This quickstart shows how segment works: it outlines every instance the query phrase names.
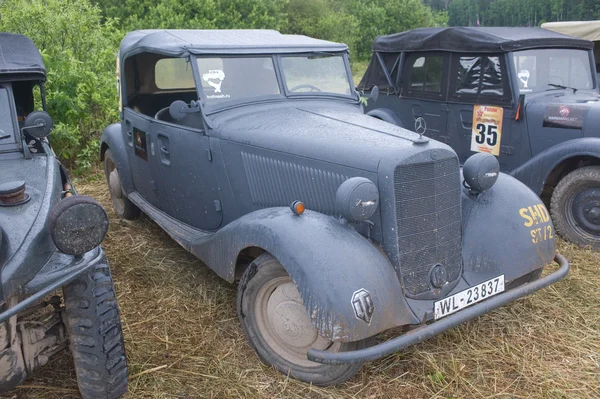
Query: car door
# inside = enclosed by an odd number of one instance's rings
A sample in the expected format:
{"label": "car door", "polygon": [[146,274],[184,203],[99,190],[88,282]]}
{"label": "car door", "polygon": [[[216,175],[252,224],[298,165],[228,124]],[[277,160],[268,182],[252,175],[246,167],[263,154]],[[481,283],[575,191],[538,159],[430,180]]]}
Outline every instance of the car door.
{"label": "car door", "polygon": [[123,111],[124,115],[122,122],[122,133],[127,144],[127,156],[135,189],[143,198],[156,207],[160,207],[158,195],[157,175],[152,160],[152,154],[151,150],[153,142],[151,128],[153,118],[139,113],[126,106]]}
{"label": "car door", "polygon": [[444,82],[446,82],[445,75],[446,66],[448,57],[442,53],[431,52],[433,53],[417,53],[407,54],[402,73],[402,90],[399,98],[400,103],[397,112],[407,128],[447,144],[450,139],[446,132],[447,108],[445,101],[446,92]]}
{"label": "car door", "polygon": [[450,136],[450,144],[457,153],[462,164],[469,157],[478,152],[487,152],[497,156],[502,172],[514,169],[516,160],[514,149],[511,145],[511,128],[514,121],[515,111],[511,93],[505,56],[501,54],[452,54],[450,62],[449,90],[448,97],[449,113],[447,127],[447,131]]}
{"label": "car door", "polygon": [[[222,215],[220,204],[220,200],[209,137],[204,130],[169,122],[157,121],[152,125],[153,133],[156,138],[157,165],[160,171],[161,181],[161,195],[167,198],[169,203],[167,213],[182,222],[202,230],[215,230],[221,225]],[[199,114],[187,116],[187,118],[199,117]]]}

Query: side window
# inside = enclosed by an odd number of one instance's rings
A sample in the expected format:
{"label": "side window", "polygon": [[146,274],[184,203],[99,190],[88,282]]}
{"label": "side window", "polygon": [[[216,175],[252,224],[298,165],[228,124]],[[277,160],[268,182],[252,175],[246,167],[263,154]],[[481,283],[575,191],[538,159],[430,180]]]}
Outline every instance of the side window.
{"label": "side window", "polygon": [[166,58],[158,54],[146,53],[141,53],[128,58],[124,61],[123,76],[117,76],[124,81],[124,93],[120,94],[125,106],[138,113],[160,120],[169,120],[168,108],[173,101],[180,100],[189,103],[198,98],[192,67],[187,58]]}
{"label": "side window", "polygon": [[405,75],[407,79],[405,80],[403,94],[409,97],[442,98],[443,91],[442,86],[444,71],[444,56],[440,54],[433,54],[431,55],[414,55],[408,58],[406,64]]}
{"label": "side window", "polygon": [[155,83],[157,88],[161,90],[190,89],[195,88],[195,84],[193,74],[190,63],[186,59],[180,58],[165,58],[157,61],[155,67]]}
{"label": "side window", "polygon": [[503,62],[499,56],[477,55],[463,55],[453,57],[453,64],[451,82],[453,87],[451,95],[455,98],[467,101],[475,101],[482,97],[488,100],[495,100],[502,101],[506,100],[506,86]]}

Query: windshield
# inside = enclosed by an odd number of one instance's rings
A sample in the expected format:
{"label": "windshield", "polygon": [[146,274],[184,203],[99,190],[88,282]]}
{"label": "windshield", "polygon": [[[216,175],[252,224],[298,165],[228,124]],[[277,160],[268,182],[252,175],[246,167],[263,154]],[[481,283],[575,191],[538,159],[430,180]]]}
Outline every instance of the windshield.
{"label": "windshield", "polygon": [[14,127],[12,114],[10,109],[10,105],[8,93],[7,89],[3,87],[0,87],[0,145],[2,144],[15,143],[14,134]]}
{"label": "windshield", "polygon": [[198,58],[197,61],[204,97],[207,105],[217,105],[222,103],[260,97],[278,95],[280,91],[272,57],[212,57],[210,58]]}
{"label": "windshield", "polygon": [[282,57],[282,61],[284,80],[288,91],[293,94],[311,93],[312,94],[320,92],[326,93],[346,95],[351,95],[352,91],[344,59],[341,55],[315,55],[311,56],[286,56]]}
{"label": "windshield", "polygon": [[556,89],[558,85],[576,89],[593,89],[594,87],[588,50],[571,49],[539,49],[520,51],[513,53],[514,65],[518,79],[520,94]]}

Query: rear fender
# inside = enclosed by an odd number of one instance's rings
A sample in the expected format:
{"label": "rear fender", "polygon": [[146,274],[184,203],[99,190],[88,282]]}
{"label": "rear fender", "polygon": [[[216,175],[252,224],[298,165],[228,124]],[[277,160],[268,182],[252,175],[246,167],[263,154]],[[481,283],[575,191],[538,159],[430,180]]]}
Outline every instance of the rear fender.
{"label": "rear fender", "polygon": [[114,123],[105,128],[101,136],[101,155],[100,153],[101,160],[104,160],[104,154],[107,148],[110,149],[117,167],[123,190],[128,193],[134,190],[134,187],[131,173],[128,161],[126,144],[123,139],[122,128],[120,123]]}
{"label": "rear fender", "polygon": [[510,174],[525,184],[538,194],[541,194],[545,184],[552,171],[560,164],[567,159],[580,156],[588,156],[595,157],[600,159],[600,138],[589,137],[587,138],[574,139],[553,146],[535,156],[519,167],[511,172]]}
{"label": "rear fender", "polygon": [[[201,259],[226,280],[233,282],[238,253],[248,247],[260,247],[274,256],[288,272],[301,294],[305,306],[315,326],[323,337],[338,341],[355,341],[369,337],[395,326],[419,323],[403,298],[401,286],[392,265],[382,251],[352,228],[329,216],[308,210],[298,217],[288,208],[269,208],[253,212],[242,217],[224,227],[207,240],[191,243],[190,251]],[[370,317],[360,313],[370,306],[365,292],[369,293],[372,306]]]}
{"label": "rear fender", "polygon": [[489,190],[477,196],[468,195],[465,188],[462,193],[463,231],[463,249],[464,279],[471,285],[503,274],[508,282],[551,263],[555,255],[556,247],[556,234],[549,214],[539,197],[527,187],[511,176],[501,173],[495,185]]}

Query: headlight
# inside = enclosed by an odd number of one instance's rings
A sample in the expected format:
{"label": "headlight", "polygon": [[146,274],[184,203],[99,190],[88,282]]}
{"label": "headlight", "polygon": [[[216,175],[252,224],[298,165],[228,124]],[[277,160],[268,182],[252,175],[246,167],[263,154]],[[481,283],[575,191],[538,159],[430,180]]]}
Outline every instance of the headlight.
{"label": "headlight", "polygon": [[347,180],[341,184],[336,193],[336,211],[348,221],[357,222],[361,222],[371,218],[376,211],[378,206],[379,195],[377,187],[373,182],[366,178],[360,177],[354,177]]}
{"label": "headlight", "polygon": [[472,193],[479,193],[490,189],[495,183],[499,174],[499,163],[495,156],[487,153],[478,153],[468,158],[465,162],[463,168],[463,176],[466,184]]}
{"label": "headlight", "polygon": [[107,214],[100,204],[93,199],[89,197],[81,195],[75,195],[60,200],[54,207],[49,217],[49,228],[52,239],[57,248],[62,252],[72,255],[81,255],[91,250],[99,245],[103,240],[108,230],[109,223]]}

